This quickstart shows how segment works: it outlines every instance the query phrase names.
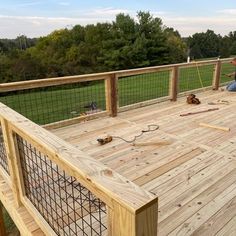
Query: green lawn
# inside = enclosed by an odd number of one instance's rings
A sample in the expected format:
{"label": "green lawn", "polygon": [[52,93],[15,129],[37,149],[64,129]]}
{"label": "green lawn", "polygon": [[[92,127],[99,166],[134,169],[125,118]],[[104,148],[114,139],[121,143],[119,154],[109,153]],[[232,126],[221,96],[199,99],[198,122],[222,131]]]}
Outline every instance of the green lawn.
{"label": "green lawn", "polygon": [[[0,101],[22,114],[28,118],[39,124],[45,124],[71,118],[79,116],[90,108],[83,108],[92,102],[96,102],[97,106],[100,110],[105,110],[105,91],[104,82],[100,80],[100,82],[88,84],[89,83],[80,83],[62,86],[55,86],[51,88],[42,88],[27,90],[11,93],[2,94]],[[119,107],[156,98],[167,96],[169,91],[169,71],[162,71],[164,72],[151,73],[140,75],[125,77],[119,79],[118,89],[119,93]],[[196,66],[189,68],[180,69],[179,76],[179,92],[187,91],[207,86],[211,86],[212,82],[214,68],[213,64],[200,67]],[[222,71],[221,82],[226,82],[232,79],[222,75],[233,71],[233,67],[228,63],[222,65]]]}

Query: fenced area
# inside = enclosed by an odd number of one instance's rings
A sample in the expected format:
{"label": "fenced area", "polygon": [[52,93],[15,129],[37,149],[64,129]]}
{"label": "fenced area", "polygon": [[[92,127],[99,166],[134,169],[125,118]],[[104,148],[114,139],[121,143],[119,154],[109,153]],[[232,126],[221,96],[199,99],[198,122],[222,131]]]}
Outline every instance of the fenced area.
{"label": "fenced area", "polygon": [[[75,118],[85,119],[102,114],[116,114],[120,108],[124,109],[127,105],[130,110],[130,105],[141,103],[143,104],[147,101],[158,99],[173,99],[173,89],[178,93],[199,89],[210,88],[217,86],[215,78],[222,84],[231,81],[232,79],[224,75],[233,71],[233,66],[229,63],[231,59],[226,59],[219,61],[210,61],[186,63],[148,68],[113,72],[80,76],[65,77],[59,78],[29,81],[4,84],[0,85],[0,101],[38,124],[42,125]],[[220,61],[220,74],[216,76],[216,68]],[[179,72],[173,76],[174,67]],[[173,85],[178,78],[178,83],[174,89]]]}
{"label": "fenced area", "polygon": [[[158,205],[157,201],[158,191],[153,187],[149,189],[154,178],[162,175],[161,167],[154,169],[158,152],[154,152],[152,148],[142,150],[119,143],[117,151],[115,146],[103,148],[99,152],[92,139],[85,143],[87,133],[89,138],[93,138],[86,127],[73,128],[69,134],[68,140],[80,140],[77,148],[45,129],[55,129],[81,123],[86,125],[86,121],[99,117],[115,117],[120,112],[157,103],[161,101],[175,101],[185,94],[190,92],[218,90],[219,86],[232,80],[224,75],[233,71],[233,66],[229,63],[231,59],[217,60],[170,65],[81,76],[77,76],[12,83],[0,85],[0,178],[3,189],[7,189],[7,194],[0,191],[0,200],[8,206],[7,210],[13,214],[20,230],[27,235],[33,235],[32,227],[21,227],[21,225],[33,225],[40,235],[83,235],[87,236],[104,235],[156,236],[158,228]],[[201,147],[188,144],[176,155],[172,151],[178,150],[180,141],[175,141],[168,157],[171,162],[166,164],[163,174],[171,170],[206,151]],[[119,127],[125,126],[124,134],[130,128],[140,129],[139,125],[134,126],[132,119],[139,119],[134,117],[128,122],[114,121],[104,122]],[[27,220],[23,220],[20,212],[16,212],[17,207],[22,207],[27,214]],[[141,121],[155,116],[150,112],[144,119],[145,113],[137,113]],[[99,135],[103,129],[101,124],[95,123],[94,129]],[[173,139],[177,137],[161,133],[160,137]],[[132,158],[125,168],[126,161],[122,159],[128,158],[130,153]],[[117,152],[117,161],[114,157],[107,161],[113,152]],[[139,161],[139,153],[142,158],[142,162],[134,166],[135,160]],[[173,128],[173,133],[177,128],[174,121],[170,121]],[[75,132],[81,132],[81,138],[76,137]],[[167,232],[164,226],[160,232]],[[165,158],[159,158],[160,162],[164,162]],[[10,193],[10,201],[6,200]],[[161,207],[161,217],[164,215]],[[143,168],[137,172],[136,168]],[[137,177],[137,173],[144,173]],[[66,132],[61,131],[66,137]],[[149,153],[145,157],[143,153]],[[177,160],[172,159],[177,156]]]}

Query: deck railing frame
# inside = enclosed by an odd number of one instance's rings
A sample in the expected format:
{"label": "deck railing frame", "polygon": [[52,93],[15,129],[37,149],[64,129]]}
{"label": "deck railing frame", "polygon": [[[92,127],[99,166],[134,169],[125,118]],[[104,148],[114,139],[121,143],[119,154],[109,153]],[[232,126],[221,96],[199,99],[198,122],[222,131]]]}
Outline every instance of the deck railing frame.
{"label": "deck railing frame", "polygon": [[[8,92],[13,91],[25,90],[35,88],[43,88],[51,86],[62,85],[84,82],[93,81],[99,81],[103,80],[105,84],[106,111],[102,111],[97,113],[84,116],[80,116],[76,117],[66,120],[55,122],[50,124],[46,124],[45,127],[50,128],[55,128],[72,124],[79,122],[82,120],[87,120],[99,117],[108,115],[114,117],[116,116],[118,112],[147,105],[166,100],[176,101],[179,94],[179,70],[182,68],[198,67],[208,65],[214,65],[214,69],[212,81],[211,89],[217,90],[219,88],[221,71],[221,67],[222,63],[230,62],[233,58],[228,58],[226,59],[222,59],[202,61],[175,64],[142,68],[107,72],[103,73],[99,73],[84,75],[72,76],[68,76],[56,78],[51,78],[36,80],[16,82],[10,83],[0,84],[0,93]],[[169,95],[165,97],[162,97],[129,105],[123,107],[119,107],[119,93],[118,84],[119,78],[128,76],[139,75],[158,72],[162,72],[164,71],[170,71],[169,74],[170,79],[169,88]],[[202,90],[206,90],[203,87]]]}
{"label": "deck railing frame", "polygon": [[32,215],[40,227],[46,235],[55,235],[54,232],[27,198],[25,194],[22,172],[16,138],[16,134],[19,135],[34,146],[62,169],[77,180],[97,197],[105,203],[108,209],[108,235],[114,236],[119,235],[139,236],[144,235],[157,236],[157,210],[158,208],[157,197],[139,187],[133,183],[89,156],[85,153],[57,137],[48,131],[29,120],[3,104],[0,103],[0,116],[3,133],[4,142],[7,149],[7,154],[10,161],[9,166],[12,170],[10,173],[12,191],[14,192],[16,207],[25,206]]}
{"label": "deck railing frame", "polygon": [[[144,235],[152,236],[157,235],[157,197],[145,191],[128,180],[116,173],[99,162],[91,158],[85,153],[58,138],[51,133],[4,105],[0,103],[0,119],[6,150],[10,177],[0,167],[0,172],[6,180],[11,186],[15,199],[15,207],[25,206],[33,216],[46,235],[53,235],[53,231],[50,227],[38,213],[25,196],[24,188],[18,150],[15,136],[18,134],[31,143],[44,153],[61,168],[80,182],[89,190],[103,201],[107,205],[108,211],[108,236],[119,235],[139,236]],[[176,101],[179,96],[190,92],[190,91],[179,93],[179,72],[180,68],[209,65],[214,65],[214,71],[212,81],[212,86],[196,90],[215,89],[219,89],[222,64],[230,62],[231,58],[220,60],[214,60],[159,66],[129,70],[115,71],[104,73],[56,78],[0,84],[0,93],[3,92],[25,90],[33,88],[42,88],[57,85],[78,83],[79,82],[103,80],[105,84],[106,111],[84,117],[79,117],[50,124],[45,126],[47,128],[55,128],[79,122],[80,120],[93,118],[99,116],[105,115],[116,116],[118,112],[166,100]],[[157,72],[170,71],[169,95],[168,96],[141,102],[123,107],[119,107],[119,101],[118,81],[120,77],[124,77]],[[127,195],[123,194],[127,191]]]}

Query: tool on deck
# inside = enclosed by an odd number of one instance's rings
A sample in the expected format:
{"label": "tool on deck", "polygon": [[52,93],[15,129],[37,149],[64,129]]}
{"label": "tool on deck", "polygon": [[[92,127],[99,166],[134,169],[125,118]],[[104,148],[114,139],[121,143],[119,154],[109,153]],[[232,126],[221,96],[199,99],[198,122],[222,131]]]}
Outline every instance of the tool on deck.
{"label": "tool on deck", "polygon": [[209,109],[195,112],[191,112],[183,114],[180,114],[180,116],[187,116],[196,114],[208,112],[212,111],[219,110],[219,108],[211,108],[213,109]]}
{"label": "tool on deck", "polygon": [[152,125],[148,125],[148,129],[146,130],[142,130],[140,134],[135,136],[134,137],[132,140],[127,140],[121,137],[117,136],[110,136],[110,135],[105,138],[98,138],[97,140],[100,145],[103,145],[110,142],[114,139],[120,139],[124,141],[124,142],[131,143],[135,142],[137,138],[141,137],[144,133],[156,131],[158,128],[159,130],[159,125],[151,124]]}
{"label": "tool on deck", "polygon": [[220,130],[224,131],[228,131],[226,132],[230,131],[230,128],[229,127],[225,127],[213,125],[205,123],[200,123],[198,124],[202,127],[206,127]]}
{"label": "tool on deck", "polygon": [[199,99],[197,98],[195,94],[189,94],[187,97],[186,103],[187,102],[189,104],[196,104],[197,105],[201,103]]}
{"label": "tool on deck", "polygon": [[105,138],[98,138],[97,140],[100,145],[103,145],[112,141],[113,140],[112,136],[108,136]]}

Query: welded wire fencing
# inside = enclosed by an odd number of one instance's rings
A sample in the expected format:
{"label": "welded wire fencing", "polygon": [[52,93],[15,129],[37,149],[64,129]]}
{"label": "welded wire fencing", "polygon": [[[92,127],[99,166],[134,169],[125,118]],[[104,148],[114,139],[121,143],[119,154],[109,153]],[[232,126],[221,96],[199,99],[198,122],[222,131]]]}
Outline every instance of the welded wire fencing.
{"label": "welded wire fencing", "polygon": [[0,101],[16,111],[20,113],[29,119],[40,125],[47,124],[80,116],[84,116],[96,113],[105,110],[105,90],[104,81],[97,81],[95,82],[81,82],[64,85],[57,85],[48,87],[27,89],[23,90],[12,91],[6,92],[2,92],[0,97]]}
{"label": "welded wire fencing", "polygon": [[190,66],[182,68],[179,69],[179,90],[180,94],[182,92],[189,91],[201,88],[207,87],[212,85],[213,78],[214,74],[214,69],[215,65],[214,64],[208,65],[198,65],[197,63]]}
{"label": "welded wire fencing", "polygon": [[51,161],[48,156],[39,151],[30,143],[17,134],[16,136],[17,144],[19,151],[20,160],[26,196],[58,236],[75,236],[79,235],[84,236],[107,235],[107,220],[106,205],[73,177],[69,175],[56,164]]}
{"label": "welded wire fencing", "polygon": [[9,170],[6,151],[4,140],[3,137],[2,129],[0,125],[0,166],[5,170],[8,175],[9,175]]}
{"label": "welded wire fencing", "polygon": [[167,71],[162,71],[158,72],[135,75],[124,77],[120,77],[118,81],[119,101],[119,105],[120,107],[149,100],[150,100],[166,96],[168,96],[169,90],[169,86],[170,70],[165,70]]}
{"label": "welded wire fencing", "polygon": [[234,67],[231,63],[227,62],[223,62],[221,68],[221,77],[220,84],[225,84],[223,83],[229,82],[235,79],[233,78],[235,77],[232,77],[226,76],[231,73],[236,72],[235,65]]}

